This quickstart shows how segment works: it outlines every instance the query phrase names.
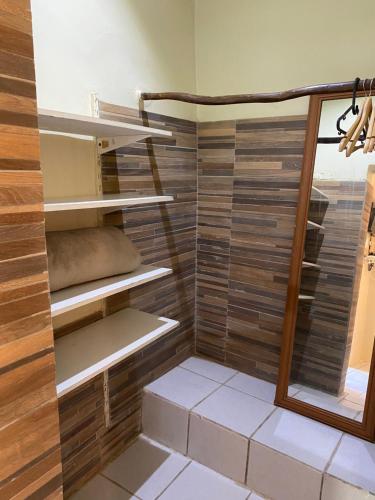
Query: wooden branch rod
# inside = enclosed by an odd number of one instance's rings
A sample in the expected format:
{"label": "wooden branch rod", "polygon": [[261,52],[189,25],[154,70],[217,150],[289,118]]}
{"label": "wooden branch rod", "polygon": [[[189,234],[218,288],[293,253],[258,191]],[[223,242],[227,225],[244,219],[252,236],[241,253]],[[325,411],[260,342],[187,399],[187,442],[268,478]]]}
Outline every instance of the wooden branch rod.
{"label": "wooden branch rod", "polygon": [[[311,95],[337,93],[353,91],[354,85],[354,81],[343,82],[320,84],[297,88],[279,92],[275,92],[252,94],[224,95],[225,96],[205,96],[180,92],[172,92],[152,93],[146,92],[142,93],[140,97],[142,101],[151,100],[173,100],[195,104],[206,105],[224,105],[248,103],[258,103],[279,102]],[[375,89],[375,78],[370,79],[360,80],[358,87],[358,91],[367,91]]]}

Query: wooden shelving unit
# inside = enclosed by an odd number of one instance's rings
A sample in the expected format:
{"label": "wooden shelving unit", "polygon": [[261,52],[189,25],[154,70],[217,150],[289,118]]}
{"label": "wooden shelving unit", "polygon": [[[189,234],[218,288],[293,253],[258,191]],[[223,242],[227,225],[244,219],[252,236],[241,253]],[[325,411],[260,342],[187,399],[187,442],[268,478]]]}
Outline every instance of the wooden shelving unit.
{"label": "wooden shelving unit", "polygon": [[45,200],[44,207],[46,212],[53,212],[73,210],[92,209],[99,208],[104,209],[106,213],[117,210],[122,207],[127,207],[137,205],[141,205],[173,201],[173,196],[132,196],[128,194],[120,194],[110,194],[97,197],[88,197],[47,200]]}
{"label": "wooden shelving unit", "polygon": [[151,266],[143,265],[133,272],[93,281],[70,287],[51,293],[51,311],[52,317],[54,317],[82,306],[126,290],[152,281],[172,273],[172,270],[168,268],[156,268]]}
{"label": "wooden shelving unit", "polygon": [[179,325],[178,321],[156,316],[129,308],[118,312],[81,329],[57,339],[55,343],[56,363],[57,395],[60,397],[104,371],[147,345],[151,342],[174,329]]}

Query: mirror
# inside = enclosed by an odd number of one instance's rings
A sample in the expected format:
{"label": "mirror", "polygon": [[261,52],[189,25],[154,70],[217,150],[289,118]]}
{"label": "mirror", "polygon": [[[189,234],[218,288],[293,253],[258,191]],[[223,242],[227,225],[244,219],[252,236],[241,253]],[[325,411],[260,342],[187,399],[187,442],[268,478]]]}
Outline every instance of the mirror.
{"label": "mirror", "polygon": [[[338,152],[338,143],[329,143],[330,139],[337,137],[336,120],[351,103],[351,96],[313,96],[309,114],[309,128],[306,141],[304,170],[301,181],[301,194],[295,239],[294,258],[299,261],[292,263],[283,343],[282,362],[286,364],[281,371],[277,400],[280,405],[326,422],[328,411],[331,417],[329,423],[363,437],[374,438],[374,421],[369,418],[374,415],[374,396],[371,403],[369,386],[373,387],[371,370],[375,333],[375,154],[364,155],[361,149],[347,158],[344,152]],[[349,115],[341,125],[348,129],[356,117]],[[363,96],[357,99],[360,108]],[[355,424],[350,428],[348,419]]]}

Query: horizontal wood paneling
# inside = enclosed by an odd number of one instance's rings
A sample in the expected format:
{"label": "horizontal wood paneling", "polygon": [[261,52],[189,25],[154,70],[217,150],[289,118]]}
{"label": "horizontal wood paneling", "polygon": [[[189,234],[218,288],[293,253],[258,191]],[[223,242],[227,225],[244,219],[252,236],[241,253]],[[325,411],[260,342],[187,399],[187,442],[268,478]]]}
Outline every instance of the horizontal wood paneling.
{"label": "horizontal wood paneling", "polygon": [[37,127],[35,86],[30,7],[27,0],[0,0],[0,246],[0,498],[62,498],[62,483],[57,403],[55,383],[55,362],[49,305],[47,264],[45,248],[42,179],[39,164],[39,137]]}
{"label": "horizontal wood paneling", "polygon": [[235,147],[235,122],[228,122],[208,123],[200,124],[198,130],[198,224],[197,257],[197,346],[198,351],[219,361],[225,362],[225,344],[227,337],[227,327],[229,276],[230,244],[231,237]]}
{"label": "horizontal wood paneling", "polygon": [[199,190],[198,221],[197,348],[199,352],[253,375],[275,382],[277,378],[279,355],[290,263],[292,256],[292,243],[304,146],[306,117],[282,117],[199,124],[199,171],[198,186]]}
{"label": "horizontal wood paneling", "polygon": [[[369,205],[364,211],[367,188],[367,182],[316,180],[313,184],[327,195],[328,199],[312,192],[312,201],[310,205],[309,219],[324,226],[323,230],[312,230],[307,232],[305,248],[306,260],[319,264],[319,269],[304,269],[302,273],[301,286],[301,293],[314,296],[315,300],[311,302],[301,302],[299,306],[292,369],[293,380],[335,394],[341,393],[344,387],[348,358],[350,351],[358,293],[359,281],[362,269],[365,238],[369,214]],[[358,255],[361,261],[358,266]]]}

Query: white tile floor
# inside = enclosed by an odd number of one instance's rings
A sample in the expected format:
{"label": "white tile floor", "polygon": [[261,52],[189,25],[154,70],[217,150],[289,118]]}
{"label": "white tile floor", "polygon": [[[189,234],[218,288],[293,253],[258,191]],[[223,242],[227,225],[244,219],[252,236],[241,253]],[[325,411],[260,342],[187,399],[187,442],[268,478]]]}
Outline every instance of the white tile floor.
{"label": "white tile floor", "polygon": [[327,394],[322,391],[306,387],[300,386],[300,390],[293,396],[310,404],[359,421],[362,421],[363,412],[366,396],[369,372],[358,368],[348,368],[343,395],[337,397]]}
{"label": "white tile floor", "polygon": [[333,458],[328,470],[328,474],[362,488],[375,493],[375,445],[349,435],[345,435],[342,440],[338,449]]}
{"label": "white tile floor", "polygon": [[[352,437],[327,426],[274,406],[273,401],[275,389],[274,385],[199,358],[191,358],[145,388],[143,411],[143,435],[128,449],[74,496],[74,500],[118,499],[147,500],[260,500],[264,498],[277,500],[375,500],[375,445]],[[301,387],[295,386],[294,393]]]}
{"label": "white tile floor", "polygon": [[244,393],[235,390],[229,387],[222,386],[193,409],[193,413],[218,424],[246,437],[249,438],[264,421],[274,410],[274,406],[271,404]]}
{"label": "white tile floor", "polygon": [[[177,407],[186,413],[184,439],[186,443],[183,453],[201,463],[267,497],[276,500],[320,500],[322,492],[322,484],[326,483],[324,500],[341,500],[340,496],[327,496],[327,492],[339,487],[340,495],[351,495],[354,487],[358,499],[375,499],[375,487],[373,483],[375,476],[375,445],[356,440],[363,446],[353,444],[350,437],[330,427],[274,406],[275,385],[202,359],[190,358],[177,369],[178,378],[174,376],[176,369],[145,388],[145,400],[151,397],[163,399],[165,415],[172,414]],[[162,423],[158,422],[159,408],[151,402],[144,415],[144,431],[148,436],[162,441],[171,448],[177,449],[179,432],[161,433]],[[202,382],[200,396],[192,399],[191,372],[217,383],[208,387]],[[347,413],[357,417],[360,409],[355,401],[347,400],[341,404]],[[358,470],[350,465],[351,455],[366,465]],[[167,400],[163,391],[165,379],[173,384],[173,390],[168,391]],[[304,388],[305,397],[314,398],[320,392]],[[328,407],[331,403],[332,396],[326,395],[321,398]],[[291,388],[296,395],[301,391],[301,386]],[[206,395],[197,403],[205,390]]]}
{"label": "white tile floor", "polygon": [[[178,405],[188,409],[191,409],[215,390],[219,387],[219,383],[186,369],[180,367],[176,367],[160,378],[148,385],[147,389],[154,394],[163,398],[174,402]],[[181,392],[181,387],[185,388]]]}
{"label": "white tile floor", "polygon": [[98,475],[88,483],[77,493],[73,495],[72,500],[155,500],[235,500],[264,500],[262,496],[251,495],[251,491],[243,485],[240,485],[208,468],[141,435],[129,448]]}

